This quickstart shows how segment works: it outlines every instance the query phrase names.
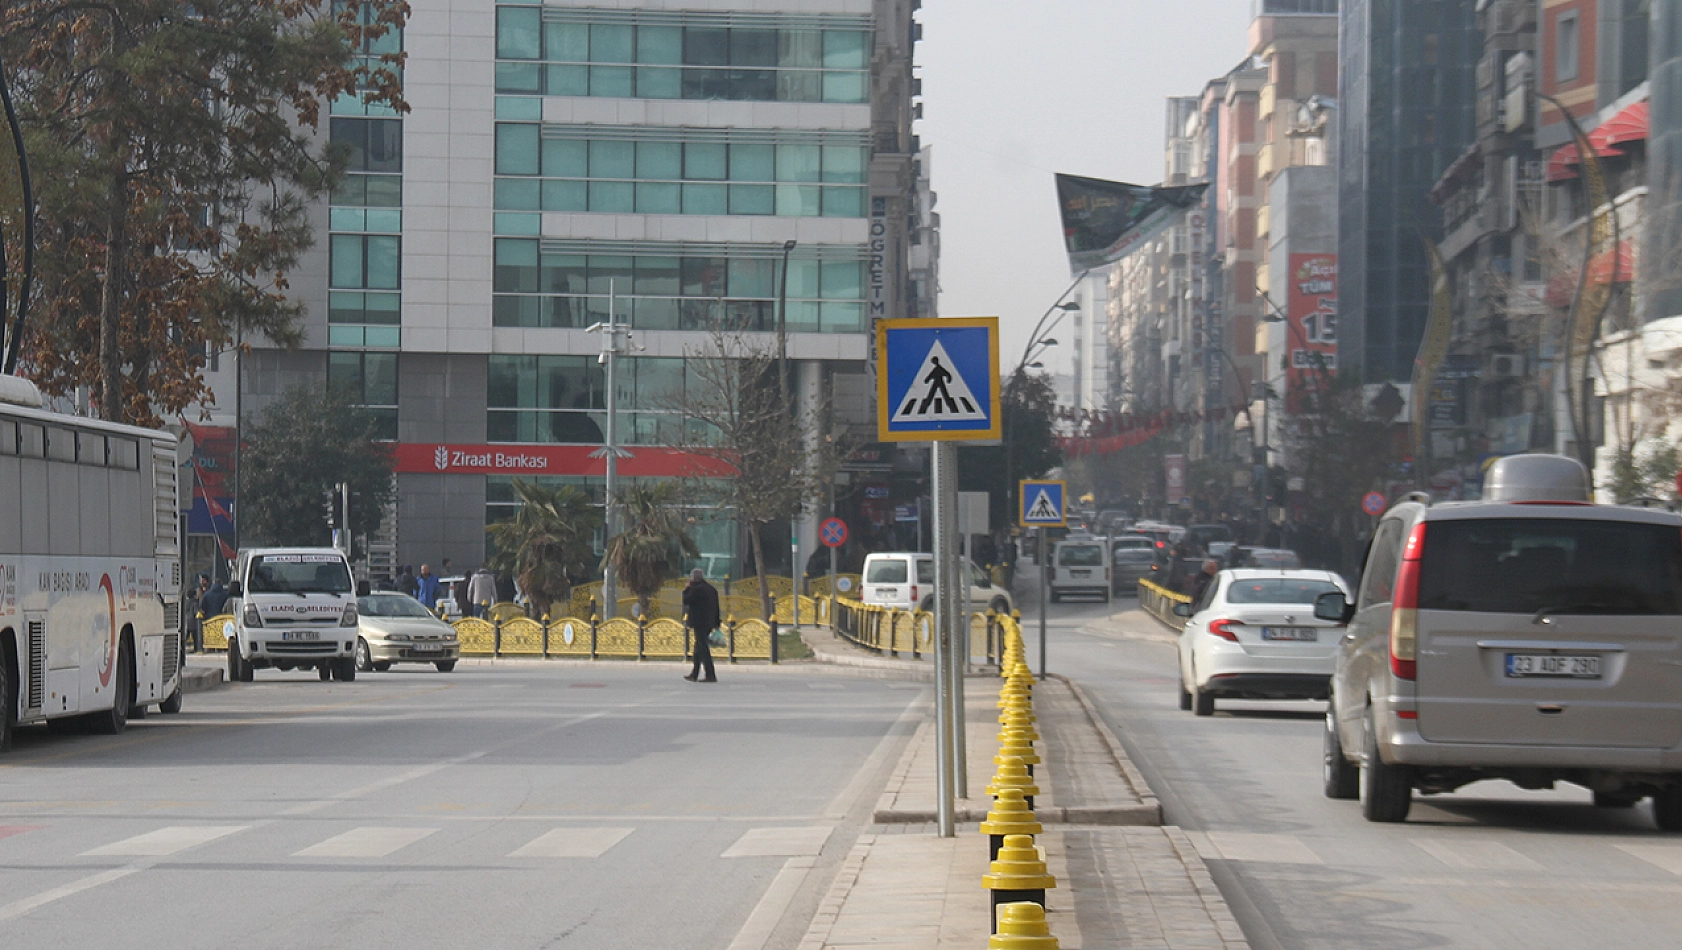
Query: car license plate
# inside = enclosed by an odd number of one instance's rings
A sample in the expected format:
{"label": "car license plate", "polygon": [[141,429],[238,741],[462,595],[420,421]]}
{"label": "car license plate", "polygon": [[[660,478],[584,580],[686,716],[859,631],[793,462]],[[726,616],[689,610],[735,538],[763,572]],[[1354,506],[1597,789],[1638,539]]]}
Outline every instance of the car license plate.
{"label": "car license plate", "polygon": [[1318,640],[1318,629],[1310,627],[1262,627],[1262,640],[1314,642]]}
{"label": "car license plate", "polygon": [[416,643],[413,648],[418,652],[437,652],[442,649],[442,645],[433,643]]}
{"label": "car license plate", "polygon": [[1080,569],[1072,569],[1070,572],[1073,577],[1087,577],[1091,574],[1090,570]]}
{"label": "car license plate", "polygon": [[1545,654],[1526,654],[1508,653],[1506,657],[1506,675],[1513,678],[1532,677],[1559,677],[1593,679],[1601,679],[1601,656]]}
{"label": "car license plate", "polygon": [[316,641],[320,639],[320,635],[318,631],[283,631],[281,634],[281,641]]}

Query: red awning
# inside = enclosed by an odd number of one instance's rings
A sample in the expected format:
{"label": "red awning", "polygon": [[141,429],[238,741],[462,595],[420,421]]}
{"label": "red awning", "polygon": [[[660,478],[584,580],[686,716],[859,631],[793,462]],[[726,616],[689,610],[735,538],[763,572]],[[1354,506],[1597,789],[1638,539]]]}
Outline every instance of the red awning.
{"label": "red awning", "polygon": [[1605,122],[1589,136],[1598,149],[1646,139],[1649,133],[1649,101],[1642,100],[1627,107]]}
{"label": "red awning", "polygon": [[[1598,126],[1588,137],[1599,157],[1614,157],[1626,154],[1616,146],[1646,139],[1649,133],[1649,102],[1643,99],[1625,108]],[[1580,162],[1578,147],[1574,142],[1557,148],[1550,157],[1545,178],[1551,182],[1561,181],[1576,177],[1578,173],[1576,169]]]}
{"label": "red awning", "polygon": [[[1633,246],[1630,241],[1624,240],[1619,242],[1615,252],[1612,248],[1602,252],[1591,259],[1589,269],[1589,280],[1591,284],[1628,283],[1634,281],[1635,271],[1635,255]],[[1616,273],[1614,282],[1614,261],[1616,265]]]}

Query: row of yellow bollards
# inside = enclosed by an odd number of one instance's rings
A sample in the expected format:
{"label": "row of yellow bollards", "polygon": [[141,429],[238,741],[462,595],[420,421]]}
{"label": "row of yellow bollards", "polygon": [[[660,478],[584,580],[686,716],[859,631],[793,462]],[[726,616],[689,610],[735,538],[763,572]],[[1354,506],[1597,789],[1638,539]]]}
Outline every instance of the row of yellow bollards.
{"label": "row of yellow bollards", "polygon": [[981,882],[991,895],[989,950],[1057,950],[1059,945],[1046,920],[1046,891],[1056,884],[1033,837],[1044,830],[1033,812],[1034,797],[1040,792],[1034,781],[1034,767],[1042,762],[1033,745],[1039,739],[1032,705],[1033,677],[1024,659],[1024,647],[1018,626],[1007,622],[1000,670],[1005,681],[998,701],[1000,730],[995,774],[986,791],[995,801],[979,830],[989,836],[990,869]]}

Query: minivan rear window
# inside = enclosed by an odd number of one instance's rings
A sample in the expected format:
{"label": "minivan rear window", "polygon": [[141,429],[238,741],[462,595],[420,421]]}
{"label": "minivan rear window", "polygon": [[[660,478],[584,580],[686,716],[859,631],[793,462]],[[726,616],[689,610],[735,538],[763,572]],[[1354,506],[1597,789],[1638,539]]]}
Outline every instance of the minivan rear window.
{"label": "minivan rear window", "polygon": [[1103,562],[1103,548],[1098,545],[1074,545],[1066,544],[1058,547],[1058,565],[1063,566],[1071,566],[1082,567],[1101,566]]}
{"label": "minivan rear window", "polygon": [[1418,596],[1420,609],[1533,614],[1543,610],[1561,614],[1682,615],[1682,533],[1674,526],[1576,519],[1502,519],[1428,521]]}
{"label": "minivan rear window", "polygon": [[896,560],[878,560],[871,563],[864,582],[872,584],[902,584],[907,582],[909,574],[906,560],[894,559]]}

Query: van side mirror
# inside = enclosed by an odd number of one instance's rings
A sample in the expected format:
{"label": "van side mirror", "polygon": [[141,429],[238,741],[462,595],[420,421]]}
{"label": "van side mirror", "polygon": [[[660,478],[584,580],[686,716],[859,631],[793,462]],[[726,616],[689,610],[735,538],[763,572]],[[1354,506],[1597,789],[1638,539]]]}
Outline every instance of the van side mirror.
{"label": "van side mirror", "polygon": [[1172,609],[1173,614],[1178,617],[1187,618],[1191,617],[1194,612],[1194,605],[1189,602],[1176,602]]}
{"label": "van side mirror", "polygon": [[226,586],[227,594],[230,599],[237,598],[242,598],[243,594],[243,588],[241,582],[237,581],[232,581]]}
{"label": "van side mirror", "polygon": [[1313,615],[1317,619],[1343,624],[1347,624],[1354,614],[1353,605],[1349,604],[1344,594],[1338,590],[1320,594],[1315,598]]}
{"label": "van side mirror", "polygon": [[371,587],[369,580],[364,579],[356,582],[356,597],[366,597],[370,595]]}

